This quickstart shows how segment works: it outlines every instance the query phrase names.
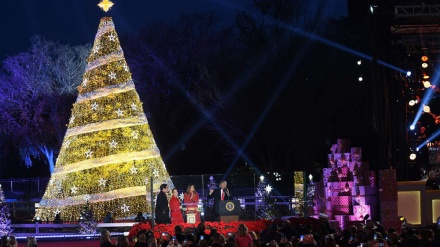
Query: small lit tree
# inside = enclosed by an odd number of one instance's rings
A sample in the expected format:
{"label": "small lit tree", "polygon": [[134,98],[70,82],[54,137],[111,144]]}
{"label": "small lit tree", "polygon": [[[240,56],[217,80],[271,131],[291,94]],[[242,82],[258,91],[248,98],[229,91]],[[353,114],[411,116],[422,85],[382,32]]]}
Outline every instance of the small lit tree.
{"label": "small lit tree", "polygon": [[208,188],[208,190],[213,190],[217,188],[218,186],[213,176],[210,176],[210,181],[207,186]]}
{"label": "small lit tree", "polygon": [[9,209],[6,204],[4,194],[0,184],[0,234],[1,236],[8,235],[13,231],[11,228],[10,213]]}
{"label": "small lit tree", "polygon": [[257,189],[255,193],[256,199],[258,203],[257,217],[261,219],[272,220],[276,218],[275,203],[274,199],[271,196],[272,187],[266,182],[264,176],[260,176],[260,180],[257,186]]}
{"label": "small lit tree", "polygon": [[81,212],[80,222],[79,233],[84,234],[92,234],[96,232],[96,229],[97,223],[90,205],[88,202],[83,206],[83,210]]}

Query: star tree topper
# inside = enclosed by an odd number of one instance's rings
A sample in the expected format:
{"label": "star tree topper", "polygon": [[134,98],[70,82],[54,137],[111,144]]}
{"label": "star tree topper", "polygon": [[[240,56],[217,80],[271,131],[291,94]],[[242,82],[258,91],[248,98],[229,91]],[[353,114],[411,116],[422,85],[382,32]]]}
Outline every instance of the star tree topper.
{"label": "star tree topper", "polygon": [[104,0],[102,1],[97,5],[103,10],[103,11],[108,12],[110,8],[115,4],[109,0]]}

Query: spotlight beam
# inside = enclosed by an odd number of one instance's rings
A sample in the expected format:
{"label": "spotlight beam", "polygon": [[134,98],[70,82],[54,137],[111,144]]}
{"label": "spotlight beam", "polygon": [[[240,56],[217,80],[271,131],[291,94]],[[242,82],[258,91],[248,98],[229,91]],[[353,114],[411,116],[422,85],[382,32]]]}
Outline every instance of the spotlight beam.
{"label": "spotlight beam", "polygon": [[[249,71],[245,72],[241,78],[234,83],[232,83],[232,86],[227,90],[227,94],[222,97],[222,102],[228,102],[232,97],[240,88],[248,83],[250,78],[254,73],[260,69],[266,60],[262,54],[259,59],[256,59],[257,63],[251,67]],[[172,149],[168,152],[164,159],[167,159],[173,155],[187,140],[199,130],[202,126],[208,122],[209,118],[204,114],[202,116],[184,135],[179,142],[174,145]],[[195,102],[191,102],[196,108],[203,113],[207,111],[214,115],[220,110],[223,104],[215,104],[207,110],[200,108]],[[180,90],[184,90],[181,87]],[[174,80],[176,78],[173,76]]]}
{"label": "spotlight beam", "polygon": [[227,172],[224,175],[223,180],[226,178],[233,168],[238,160],[242,155],[247,146],[257,130],[269,112],[273,105],[275,101],[281,93],[284,88],[289,81],[296,70],[297,67],[302,58],[303,58],[311,43],[307,42],[305,46],[300,49],[300,53],[296,56],[288,71],[283,78],[281,82],[278,86],[270,99],[267,103],[258,119],[253,127],[251,131],[246,138],[242,146],[238,151],[236,155],[228,168]]}
{"label": "spotlight beam", "polygon": [[[167,154],[166,158],[170,157],[173,154],[177,151],[179,147],[183,144],[185,140],[191,136],[204,124],[209,120],[221,134],[226,141],[230,143],[237,152],[240,150],[238,146],[229,136],[222,127],[217,124],[215,120],[212,116],[220,109],[221,105],[215,106],[207,110],[203,106],[195,104],[191,99],[190,101],[196,108],[200,110],[204,117],[198,121],[189,132],[188,131],[178,144]],[[167,73],[170,78],[174,81],[178,89],[182,92],[186,92],[181,83],[170,69],[158,58],[158,61],[162,70]],[[244,77],[239,83],[233,83],[234,86],[232,88],[225,97],[223,101],[229,100],[236,91],[244,84],[249,81],[250,76],[254,73],[246,73]],[[242,155],[245,159],[255,170],[260,176],[262,173],[254,164],[251,160],[246,154],[242,153]],[[255,72],[263,63],[264,59],[257,60],[260,61],[257,66],[253,66],[251,72]],[[278,190],[274,190],[275,193],[279,194]],[[153,54],[155,52],[150,50]]]}

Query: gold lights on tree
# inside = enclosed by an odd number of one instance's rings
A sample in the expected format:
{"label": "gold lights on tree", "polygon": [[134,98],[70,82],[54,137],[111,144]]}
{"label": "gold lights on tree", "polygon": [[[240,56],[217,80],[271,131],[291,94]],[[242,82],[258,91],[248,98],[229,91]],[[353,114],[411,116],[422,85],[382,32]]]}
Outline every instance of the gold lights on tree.
{"label": "gold lights on tree", "polygon": [[102,0],[98,5],[103,11],[108,12],[110,8],[115,4],[109,0]]}
{"label": "gold lights on tree", "polygon": [[426,56],[422,56],[421,59],[423,62],[427,62],[428,61],[428,57]]}

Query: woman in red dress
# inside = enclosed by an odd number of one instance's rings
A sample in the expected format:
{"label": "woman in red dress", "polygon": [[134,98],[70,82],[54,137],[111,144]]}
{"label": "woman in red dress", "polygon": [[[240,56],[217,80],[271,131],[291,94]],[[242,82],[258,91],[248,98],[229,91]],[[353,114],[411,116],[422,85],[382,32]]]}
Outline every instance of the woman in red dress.
{"label": "woman in red dress", "polygon": [[187,210],[186,212],[187,214],[192,213],[194,213],[196,217],[196,222],[194,223],[199,223],[201,222],[200,218],[200,214],[198,211],[198,206],[199,196],[197,192],[196,193],[194,184],[189,184],[186,192],[184,195],[184,202],[186,206]]}
{"label": "woman in red dress", "polygon": [[176,188],[173,188],[172,191],[172,196],[169,202],[171,213],[171,223],[175,224],[178,223],[184,223],[184,222],[181,209],[181,205],[180,201],[178,197],[178,192]]}

